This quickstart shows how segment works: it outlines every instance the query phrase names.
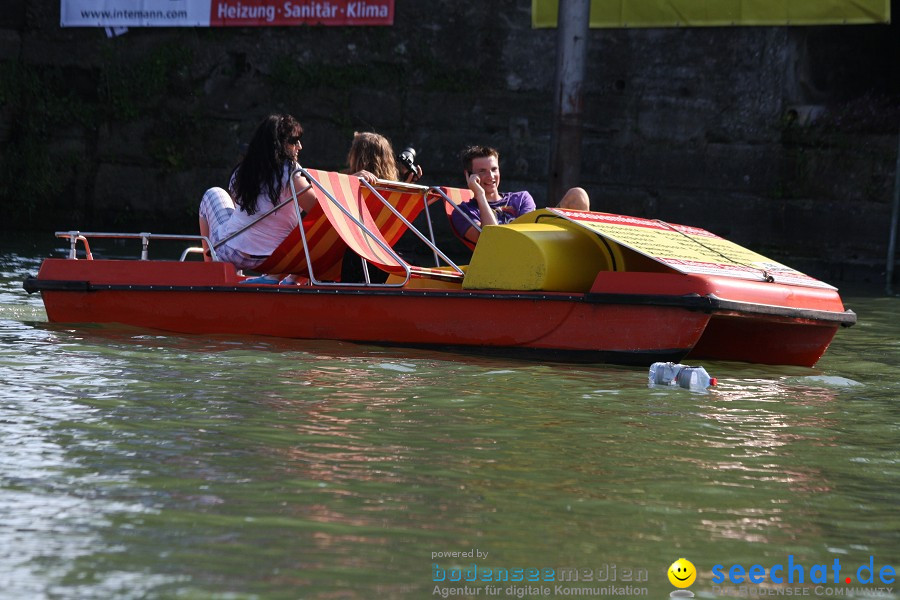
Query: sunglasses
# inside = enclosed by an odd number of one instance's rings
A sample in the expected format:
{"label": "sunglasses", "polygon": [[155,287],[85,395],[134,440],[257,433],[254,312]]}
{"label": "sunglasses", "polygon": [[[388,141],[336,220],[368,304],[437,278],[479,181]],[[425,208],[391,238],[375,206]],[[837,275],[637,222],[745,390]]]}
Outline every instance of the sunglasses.
{"label": "sunglasses", "polygon": [[296,145],[300,143],[301,139],[302,136],[294,136],[287,138],[287,143],[292,145]]}

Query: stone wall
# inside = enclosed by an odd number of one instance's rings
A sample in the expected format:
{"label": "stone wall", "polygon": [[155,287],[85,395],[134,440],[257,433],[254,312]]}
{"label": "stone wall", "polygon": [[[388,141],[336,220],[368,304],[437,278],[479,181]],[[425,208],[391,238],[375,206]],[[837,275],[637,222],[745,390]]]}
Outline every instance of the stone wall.
{"label": "stone wall", "polygon": [[[310,167],[342,169],[353,130],[376,130],[389,136],[397,149],[413,144],[426,171],[425,183],[462,184],[457,152],[468,143],[488,143],[502,150],[503,189],[529,188],[540,205],[548,204],[547,186],[556,44],[555,31],[531,29],[529,0],[478,2],[396,0],[395,26],[202,29],[132,29],[120,37],[106,38],[102,29],[60,29],[58,0],[5,0],[0,12],[0,196],[11,228],[192,232],[196,225],[196,205],[205,187],[224,184],[244,142],[265,113],[282,110],[298,116],[306,130],[301,161]],[[591,194],[593,208],[702,226],[822,278],[877,279],[884,263],[897,147],[900,36],[896,25],[859,27],[591,30],[585,100],[582,184]]]}

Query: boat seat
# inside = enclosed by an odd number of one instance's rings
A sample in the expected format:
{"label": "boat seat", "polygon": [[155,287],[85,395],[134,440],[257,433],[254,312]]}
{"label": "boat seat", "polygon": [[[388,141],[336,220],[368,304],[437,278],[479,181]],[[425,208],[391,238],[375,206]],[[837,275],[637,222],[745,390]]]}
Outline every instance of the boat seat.
{"label": "boat seat", "polygon": [[[314,185],[319,203],[302,218],[303,236],[299,227],[294,229],[267,259],[255,270],[262,273],[279,274],[289,273],[302,277],[311,278],[303,242],[305,236],[315,279],[322,281],[340,282],[342,265],[347,249],[351,247],[335,226],[322,206],[328,206],[331,202],[321,188]],[[311,169],[307,171],[320,185],[330,180],[330,174],[341,175],[342,184],[337,188],[331,185],[327,188],[337,197],[342,197],[352,189],[359,202],[347,202],[348,205],[357,205],[356,212],[364,205],[371,219],[369,226],[381,233],[384,242],[392,248],[407,230],[408,226],[387,205],[392,207],[410,223],[430,204],[439,200],[439,196],[428,188],[399,183],[380,181],[372,189],[360,184],[360,180],[352,176]],[[350,229],[360,230],[358,226],[348,219],[339,211],[330,213],[332,217]],[[435,277],[455,279],[462,279],[454,270],[449,276],[441,270]],[[423,276],[431,276],[426,272]]]}
{"label": "boat seat", "polygon": [[[301,223],[309,250],[309,257],[313,271],[319,279],[327,281],[340,281],[342,263],[347,245],[330,224],[322,208],[318,205],[304,215]],[[254,270],[266,274],[291,274],[308,278],[310,273],[302,236],[299,227],[293,229],[265,261]]]}
{"label": "boat seat", "polygon": [[[464,276],[462,270],[450,263],[452,270],[412,266],[390,248],[408,227],[388,206],[392,203],[381,193],[364,186],[358,177],[335,172],[307,169],[300,167],[301,171],[313,185],[318,203],[302,220],[303,230],[296,229],[257,270],[273,273],[291,273],[309,278],[313,283],[336,282],[340,280],[340,269],[344,253],[348,248],[371,264],[390,274],[399,275],[405,281],[412,277],[461,282]],[[420,188],[418,200],[407,194],[402,193],[392,196],[400,208],[397,213],[413,215],[424,208],[427,198],[422,198],[424,188]],[[383,209],[378,212],[382,227],[388,231],[389,239],[383,235],[369,207],[377,201]],[[308,251],[312,266],[311,270],[305,258]],[[403,285],[392,282],[386,285]]]}
{"label": "boat seat", "polygon": [[[474,250],[475,243],[466,238],[463,233],[458,231],[454,225],[452,218],[453,212],[457,210],[459,205],[469,201],[473,196],[472,192],[468,189],[445,187],[438,188],[442,192],[441,196],[444,201],[444,206],[445,212],[451,231],[456,238],[470,250]],[[480,231],[480,227],[475,223],[472,224]]]}

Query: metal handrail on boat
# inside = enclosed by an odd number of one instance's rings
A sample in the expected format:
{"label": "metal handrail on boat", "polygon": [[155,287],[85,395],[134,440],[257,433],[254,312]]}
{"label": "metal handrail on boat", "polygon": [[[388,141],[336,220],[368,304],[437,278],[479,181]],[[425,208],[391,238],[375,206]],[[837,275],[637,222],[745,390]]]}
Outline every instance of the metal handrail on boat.
{"label": "metal handrail on boat", "polygon": [[189,254],[203,254],[205,250],[201,247],[187,247],[182,253],[179,259],[179,262],[184,262]]}
{"label": "metal handrail on boat", "polygon": [[[301,225],[304,212],[299,206],[298,197],[309,189],[315,187],[322,191],[331,203],[335,206],[368,238],[373,241],[392,257],[406,271],[403,282],[377,285],[391,287],[401,287],[407,283],[412,274],[411,267],[394,249],[387,245],[354,216],[299,164],[294,163],[295,167],[289,178],[291,197],[260,215],[250,223],[213,244],[208,236],[201,235],[112,232],[82,232],[78,231],[56,232],[56,237],[70,240],[69,259],[77,260],[77,245],[80,241],[84,246],[86,259],[93,260],[88,238],[125,239],[140,239],[142,243],[140,260],[148,260],[148,249],[150,240],[196,240],[205,242],[212,260],[219,260],[215,249],[237,236],[288,204],[292,206]],[[373,185],[360,178],[361,182],[415,235],[433,251],[436,267],[441,267],[441,260],[458,274],[463,275],[464,271],[437,247],[432,219],[428,207],[439,199],[453,204],[443,191],[438,187],[379,179]],[[415,226],[388,201],[382,193],[395,191],[421,194],[428,232],[427,236]],[[359,283],[324,282],[316,280],[311,263],[309,247],[302,224],[299,228],[309,271],[310,281],[316,285],[339,286],[355,286]],[[298,191],[295,185],[293,175],[301,172],[311,184]],[[188,247],[182,253],[178,261],[184,262],[189,254],[203,253],[203,247]],[[368,261],[361,257],[366,285],[372,285],[368,270]]]}
{"label": "metal handrail on boat", "polygon": [[[387,191],[414,192],[422,195],[423,209],[428,230],[428,235],[430,242],[430,246],[436,245],[436,239],[429,209],[430,204],[434,203],[438,199],[433,193],[433,188],[419,184],[395,181],[393,180],[377,179],[374,187],[376,191]],[[433,254],[435,262],[435,266],[440,267],[440,259],[438,251],[434,250]],[[420,232],[413,226],[409,225],[417,234],[421,238]],[[373,187],[367,182],[363,180],[363,183],[369,188]],[[363,258],[364,266],[364,271],[366,268],[366,262]],[[392,211],[396,212],[392,206],[388,206]],[[429,202],[429,198],[434,198],[430,201]],[[385,200],[381,198],[382,202]]]}
{"label": "metal handrail on boat", "polygon": [[[298,227],[307,261],[310,282],[317,285],[359,285],[333,282],[323,282],[316,279],[314,274],[305,232],[302,225],[304,212],[299,205],[299,196],[315,186],[325,193],[326,197],[341,210],[366,234],[378,243],[381,244],[365,226],[360,223],[341,206],[299,163],[294,162],[288,181],[291,193],[291,197],[269,209],[241,228],[218,240],[214,247],[218,247],[240,235],[277,211],[288,205],[292,206],[298,222]],[[429,187],[386,180],[378,180],[378,187],[386,190],[413,191],[422,193],[425,199]],[[303,174],[310,183],[298,191],[295,184],[294,177],[298,172]],[[366,260],[362,258],[365,280],[367,285],[371,284]],[[373,189],[376,195],[393,210],[380,193]],[[387,251],[399,260],[399,256],[388,246]],[[402,216],[398,214],[408,226],[413,227]],[[434,238],[433,230],[431,231],[432,241]],[[408,270],[406,280],[410,277]],[[425,206],[427,210],[427,198]],[[399,262],[404,263],[401,258]]]}
{"label": "metal handrail on boat", "polygon": [[[426,218],[430,242],[423,240],[428,245],[432,247],[436,244],[435,236],[430,214],[428,210],[429,204],[436,200],[429,201],[430,187],[418,184],[384,179],[376,179],[374,186],[370,184],[365,180],[360,178],[361,183],[369,189],[395,214],[422,239],[422,234],[390,205],[379,192],[399,192],[420,194],[422,198],[423,208]],[[368,262],[365,258],[359,257],[362,263],[363,272],[366,284],[371,284],[370,275],[368,269]],[[440,259],[437,251],[433,251],[435,266],[440,267]]]}
{"label": "metal handrail on boat", "polygon": [[[447,265],[458,271],[461,270],[436,247],[437,243],[432,219],[429,207],[439,201],[443,204],[451,206],[453,211],[459,211],[462,216],[479,234],[483,231],[480,224],[474,220],[453,201],[440,186],[428,186],[390,180],[378,179],[374,186],[364,180],[360,181],[378,195],[379,199],[396,215],[427,245],[432,249],[436,266],[441,267],[441,257]],[[388,191],[414,192],[422,194],[424,212],[428,233],[428,241],[423,237],[423,233],[408,221],[377,192]],[[363,258],[364,266],[366,262]]]}
{"label": "metal handrail on boat", "polygon": [[[89,246],[88,238],[119,239],[140,239],[142,246],[140,260],[149,260],[149,240],[196,240],[205,241],[210,250],[210,255],[213,260],[217,260],[216,254],[208,237],[200,235],[174,234],[155,234],[147,232],[135,233],[105,232],[82,232],[73,230],[66,232],[55,232],[56,238],[69,239],[70,244],[69,259],[77,260],[77,242],[83,242],[87,260],[94,260]],[[182,253],[180,261],[184,261],[186,255],[196,249],[189,248]]]}
{"label": "metal handrail on boat", "polygon": [[[443,201],[447,205],[451,206],[452,208],[448,216],[457,210],[467,222],[480,234],[482,231],[482,226],[478,223],[464,211],[460,209],[460,205],[452,201],[440,186],[432,186],[429,191],[436,193]],[[451,221],[450,228],[454,227]],[[458,235],[462,238],[462,233]]]}
{"label": "metal handrail on boat", "polygon": [[[365,285],[383,287],[402,287],[406,285],[415,270],[417,274],[424,271],[421,267],[413,267],[396,252],[384,239],[378,230],[372,231],[346,208],[330,191],[307,170],[299,165],[289,179],[292,195],[296,198],[298,194],[294,186],[294,173],[299,172],[315,187],[323,193],[328,202],[340,211],[362,234],[365,238],[372,241],[391,257],[404,272],[403,280],[395,283],[372,283],[368,270],[368,261],[362,256]],[[430,240],[396,209],[384,196],[380,191],[397,191],[421,193],[423,197],[424,208],[427,214],[429,187],[420,185],[379,179],[374,186],[359,177],[361,183],[367,187],[398,219],[434,252],[436,263],[440,267],[439,257],[443,259],[458,275],[464,275],[464,271],[438,249],[434,242],[434,233],[428,217]],[[315,285],[340,287],[345,286],[359,286],[357,282],[327,282],[318,280],[315,275],[305,229],[300,225],[299,231],[306,260],[310,283]],[[298,204],[295,200],[294,204],[301,222]]]}
{"label": "metal handrail on boat", "polygon": [[[465,274],[463,270],[458,266],[437,247],[434,241],[433,231],[430,231],[431,235],[430,240],[425,236],[379,193],[377,189],[364,180],[360,180],[364,185],[377,195],[383,204],[396,216],[424,243],[430,247],[435,254],[445,261],[445,263],[461,275]],[[427,192],[431,188],[425,188],[425,211],[427,216]],[[428,221],[430,227],[430,217]]]}
{"label": "metal handrail on boat", "polygon": [[299,194],[303,194],[312,187],[311,183],[298,193],[292,180],[293,174],[297,172],[296,169],[292,171],[290,184],[292,197],[274,206],[246,225],[226,236],[219,239],[215,246],[218,247],[238,236],[281,208],[290,204],[294,204],[301,223],[302,221],[302,212],[299,208],[297,199]]}
{"label": "metal handrail on boat", "polygon": [[[410,268],[402,258],[389,246],[384,243],[360,221],[355,217],[317,180],[302,166],[298,166],[297,171],[301,172],[306,179],[324,193],[327,199],[358,227],[363,233],[371,239],[403,267],[405,274],[404,280],[399,283],[390,284],[386,283],[377,285],[388,287],[402,287],[408,282],[411,276]],[[302,216],[299,229],[304,250],[306,256],[309,279],[314,285],[347,286],[353,286],[359,284],[338,282],[322,282],[315,278],[308,242],[302,223]],[[295,200],[297,195],[294,185],[293,177],[294,173],[292,173],[289,181]],[[366,285],[372,285],[367,269],[364,269],[365,273]]]}

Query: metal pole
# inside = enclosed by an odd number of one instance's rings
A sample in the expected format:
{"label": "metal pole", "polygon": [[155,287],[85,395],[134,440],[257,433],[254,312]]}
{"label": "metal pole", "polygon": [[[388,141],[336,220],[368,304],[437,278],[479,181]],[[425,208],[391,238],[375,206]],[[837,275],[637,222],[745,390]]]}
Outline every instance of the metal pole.
{"label": "metal pole", "polygon": [[583,84],[585,77],[590,9],[590,0],[559,0],[557,44],[557,60],[555,80],[554,114],[551,143],[549,195],[547,202],[551,207],[558,203],[565,191],[579,183],[581,163]]}
{"label": "metal pole", "polygon": [[896,238],[898,222],[898,214],[900,214],[900,131],[898,131],[898,150],[897,161],[895,169],[895,180],[889,241],[886,270],[886,294],[891,295],[893,292],[893,274],[895,259]]}

